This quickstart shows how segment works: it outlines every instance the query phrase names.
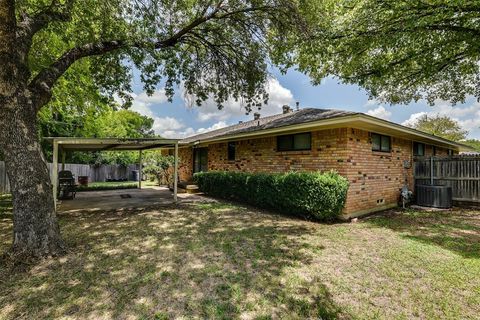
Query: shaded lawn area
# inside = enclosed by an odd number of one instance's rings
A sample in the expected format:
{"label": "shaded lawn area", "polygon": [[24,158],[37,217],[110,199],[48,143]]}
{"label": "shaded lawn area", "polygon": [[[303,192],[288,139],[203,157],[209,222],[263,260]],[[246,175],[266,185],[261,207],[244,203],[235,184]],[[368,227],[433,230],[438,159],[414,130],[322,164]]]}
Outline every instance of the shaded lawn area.
{"label": "shaded lawn area", "polygon": [[[25,272],[14,272],[0,265],[0,318],[15,318],[138,319],[198,318],[287,319],[310,318],[336,319],[477,318],[480,312],[480,211],[457,211],[445,213],[428,213],[391,211],[386,215],[363,220],[357,223],[322,224],[303,221],[250,208],[220,202],[148,209],[141,211],[89,213],[60,216],[61,228],[71,250],[66,256],[44,261]],[[10,243],[11,215],[3,214],[0,221],[0,249],[5,250]]]}

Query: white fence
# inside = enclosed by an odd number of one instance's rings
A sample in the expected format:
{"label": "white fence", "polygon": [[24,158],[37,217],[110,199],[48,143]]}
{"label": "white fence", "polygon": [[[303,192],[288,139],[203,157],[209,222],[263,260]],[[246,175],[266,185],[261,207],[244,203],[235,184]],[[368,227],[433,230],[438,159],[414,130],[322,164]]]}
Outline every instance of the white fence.
{"label": "white fence", "polygon": [[[133,175],[131,171],[138,170],[139,166],[135,164],[126,166],[120,165],[103,165],[95,166],[97,165],[74,164],[65,164],[65,170],[71,171],[76,178],[80,176],[89,176],[89,182],[103,182],[111,180],[133,180]],[[0,193],[6,193],[10,192],[10,187],[4,162],[0,160]],[[51,171],[53,167],[53,163],[48,163],[49,170]],[[58,164],[58,171],[62,170],[62,165]]]}

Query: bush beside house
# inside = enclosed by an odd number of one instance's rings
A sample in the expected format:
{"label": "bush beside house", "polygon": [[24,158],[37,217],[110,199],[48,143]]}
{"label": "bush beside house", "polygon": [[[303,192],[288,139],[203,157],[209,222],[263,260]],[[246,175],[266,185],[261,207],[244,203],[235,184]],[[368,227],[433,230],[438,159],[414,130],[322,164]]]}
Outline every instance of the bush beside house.
{"label": "bush beside house", "polygon": [[278,210],[285,213],[325,221],[333,220],[339,217],[344,206],[349,185],[347,180],[334,171],[326,172],[295,172],[270,174],[266,173],[253,173],[218,171],[195,173],[194,178],[200,190],[206,194],[227,199],[232,199],[248,203],[260,207]]}

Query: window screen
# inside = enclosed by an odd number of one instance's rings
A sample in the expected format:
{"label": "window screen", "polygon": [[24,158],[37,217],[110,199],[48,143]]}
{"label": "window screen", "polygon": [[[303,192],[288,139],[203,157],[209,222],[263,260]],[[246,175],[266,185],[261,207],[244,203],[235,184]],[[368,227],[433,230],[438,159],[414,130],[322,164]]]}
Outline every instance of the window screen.
{"label": "window screen", "polygon": [[414,155],[417,156],[424,156],[425,154],[425,144],[421,143],[414,142]]}
{"label": "window screen", "polygon": [[374,151],[389,152],[391,151],[391,138],[392,137],[383,135],[373,133],[371,134],[372,146],[372,150]]}
{"label": "window screen", "polygon": [[311,150],[311,133],[301,133],[299,134],[287,135],[277,136],[277,151],[283,151],[306,150]]}
{"label": "window screen", "polygon": [[236,143],[234,142],[228,142],[228,160],[231,161],[235,161],[236,155]]}

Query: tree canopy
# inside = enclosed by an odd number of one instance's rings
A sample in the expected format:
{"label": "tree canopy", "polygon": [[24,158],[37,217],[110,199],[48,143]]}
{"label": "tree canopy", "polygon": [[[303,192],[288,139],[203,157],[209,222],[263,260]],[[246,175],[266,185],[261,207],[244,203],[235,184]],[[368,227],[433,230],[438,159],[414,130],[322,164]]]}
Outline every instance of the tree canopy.
{"label": "tree canopy", "polygon": [[133,68],[139,69],[146,92],[151,94],[159,83],[164,84],[168,97],[173,96],[175,86],[182,84],[188,94],[195,96],[195,102],[199,105],[210,96],[221,106],[227,98],[232,97],[243,100],[247,111],[268,99],[264,86],[266,80],[269,49],[268,43],[273,41],[280,46],[285,33],[297,28],[294,3],[288,0],[245,1],[241,0],[224,1],[116,0],[95,1],[53,0],[25,0],[16,2],[16,10],[21,23],[28,24],[33,19],[37,20],[30,28],[34,34],[29,52],[29,65],[32,75],[32,87],[42,84],[52,91],[52,101],[60,100],[68,105],[78,105],[82,102],[112,102],[113,94],[118,94],[129,106]]}
{"label": "tree canopy", "polygon": [[407,103],[413,100],[425,99],[432,105],[437,98],[453,103],[462,102],[471,94],[480,99],[480,26],[478,22],[480,18],[480,2],[471,0],[434,0],[428,1],[406,0],[317,0],[305,14],[315,30],[310,40],[299,44],[293,41],[289,44],[293,53],[287,66],[298,64],[298,68],[310,75],[315,83],[319,83],[325,76],[336,76],[346,83],[357,84],[366,89],[372,97],[392,103]]}
{"label": "tree canopy", "polygon": [[418,130],[453,141],[458,141],[465,140],[468,134],[468,131],[462,129],[459,123],[452,119],[447,116],[435,115],[437,116],[429,116],[425,114],[421,117],[414,123],[412,127]]}
{"label": "tree canopy", "polygon": [[[49,106],[41,110],[39,114],[39,119],[40,135],[43,137],[72,137],[119,138],[138,138],[153,137],[154,133],[152,129],[153,123],[153,119],[133,111],[124,109],[116,110],[107,106],[103,108],[97,106],[93,107],[67,107],[63,106],[59,107]],[[66,161],[70,163],[99,164],[121,164],[126,165],[138,162],[138,152],[120,152],[106,151],[104,152],[79,152],[67,153]],[[43,151],[49,161],[52,160],[52,145],[42,140]]]}

